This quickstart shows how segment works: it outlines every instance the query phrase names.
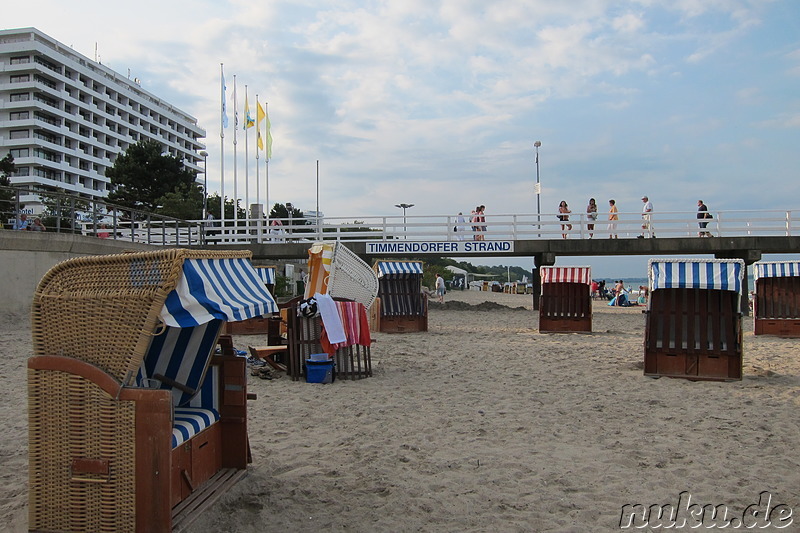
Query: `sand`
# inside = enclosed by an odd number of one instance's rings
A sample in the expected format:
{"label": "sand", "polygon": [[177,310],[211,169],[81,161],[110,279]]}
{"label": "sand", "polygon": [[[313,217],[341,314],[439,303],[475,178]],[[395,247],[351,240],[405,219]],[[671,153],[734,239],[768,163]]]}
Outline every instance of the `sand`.
{"label": "sand", "polygon": [[[593,334],[539,334],[530,296],[467,291],[448,293],[445,306],[431,305],[429,333],[374,334],[372,378],[356,381],[338,381],[328,385],[250,378],[248,389],[259,397],[250,403],[249,420],[253,460],[248,476],[194,523],[197,531],[280,532],[335,530],[355,532],[395,531],[502,532],[506,531],[618,531],[623,504],[678,504],[681,491],[691,493],[692,503],[726,505],[732,517],[758,501],[761,491],[770,491],[773,505],[783,503],[800,513],[800,466],[796,449],[800,440],[800,340],[752,336],[752,319],[745,318],[745,378],[739,382],[695,382],[679,379],[642,377],[643,308],[612,308],[595,303]],[[27,437],[25,360],[31,355],[29,326],[24,318],[10,317],[0,332],[3,350],[0,384],[7,400],[2,405],[3,435],[0,439],[0,522],[14,532],[27,529]],[[236,336],[237,347],[264,342],[260,337]],[[798,517],[785,531],[797,529]]]}

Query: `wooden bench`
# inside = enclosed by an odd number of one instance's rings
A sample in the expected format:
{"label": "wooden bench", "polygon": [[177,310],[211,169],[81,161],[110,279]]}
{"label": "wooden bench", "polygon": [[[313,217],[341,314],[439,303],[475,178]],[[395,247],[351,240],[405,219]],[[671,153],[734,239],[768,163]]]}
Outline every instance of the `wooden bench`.
{"label": "wooden bench", "polygon": [[277,370],[287,372],[287,367],[285,364],[276,362],[273,358],[274,355],[280,353],[288,353],[288,345],[276,345],[274,346],[248,346],[248,349],[251,356],[257,359],[264,360],[268,365]]}

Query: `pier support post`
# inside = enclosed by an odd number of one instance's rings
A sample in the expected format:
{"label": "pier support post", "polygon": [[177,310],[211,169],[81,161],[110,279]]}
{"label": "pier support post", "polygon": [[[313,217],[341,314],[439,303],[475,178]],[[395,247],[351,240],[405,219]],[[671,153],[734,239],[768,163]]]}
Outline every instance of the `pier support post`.
{"label": "pier support post", "polygon": [[539,307],[541,292],[541,266],[551,266],[555,264],[556,255],[548,252],[546,253],[534,254],[534,268],[532,271],[532,286],[533,306],[533,310],[538,311]]}

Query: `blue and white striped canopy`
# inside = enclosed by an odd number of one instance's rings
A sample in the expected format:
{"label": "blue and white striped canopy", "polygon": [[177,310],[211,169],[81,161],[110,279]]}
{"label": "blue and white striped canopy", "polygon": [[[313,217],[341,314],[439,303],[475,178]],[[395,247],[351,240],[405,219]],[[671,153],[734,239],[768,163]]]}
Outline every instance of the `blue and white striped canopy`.
{"label": "blue and white striped canopy", "polygon": [[248,259],[186,259],[183,264],[183,273],[176,287],[167,297],[160,316],[165,324],[172,327],[190,327],[206,323],[214,319],[229,321],[239,321],[277,312],[278,306]]}
{"label": "blue and white striped canopy", "polygon": [[380,261],[377,263],[378,277],[388,276],[399,277],[406,277],[412,275],[423,275],[422,263],[417,261],[408,262],[392,261]]}
{"label": "blue and white striped canopy", "polygon": [[745,268],[743,260],[706,260],[684,259],[673,260],[665,259],[651,259],[648,264],[650,290],[669,288],[690,288],[723,290],[741,292],[742,279]]}
{"label": "blue and white striped canopy", "polygon": [[276,271],[275,267],[254,267],[260,278],[264,284],[271,285],[275,284]]}
{"label": "blue and white striped canopy", "polygon": [[757,262],[753,264],[754,276],[755,279],[770,277],[795,277],[800,276],[800,262],[796,261],[788,261],[784,262]]}

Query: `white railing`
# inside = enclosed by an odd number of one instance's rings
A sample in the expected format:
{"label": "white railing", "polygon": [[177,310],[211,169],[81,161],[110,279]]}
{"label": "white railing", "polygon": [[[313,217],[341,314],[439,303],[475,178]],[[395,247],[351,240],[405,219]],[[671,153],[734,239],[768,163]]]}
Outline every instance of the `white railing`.
{"label": "white railing", "polygon": [[[540,214],[490,214],[480,224],[486,231],[474,230],[471,223],[458,224],[456,215],[383,216],[351,218],[327,217],[319,227],[303,219],[280,219],[282,226],[267,226],[265,221],[239,219],[236,226],[233,220],[213,221],[213,225],[191,221],[204,227],[203,234],[197,238],[209,243],[222,243],[229,244],[307,242],[323,240],[361,242],[380,240],[397,240],[445,242],[480,238],[490,240],[589,239],[609,239],[609,220],[596,220],[593,232],[589,228],[590,221],[585,214],[571,213],[569,223],[573,228],[567,229],[556,213]],[[661,238],[678,237],[685,238],[698,237],[701,231],[709,233],[714,237],[753,236],[792,236],[795,227],[800,231],[800,211],[760,210],[710,211],[713,218],[698,220],[696,212],[655,212],[651,218],[651,227],[654,234]],[[637,238],[643,233],[641,213],[620,212],[615,232],[619,238]],[[700,230],[698,222],[707,222],[707,228]]]}

